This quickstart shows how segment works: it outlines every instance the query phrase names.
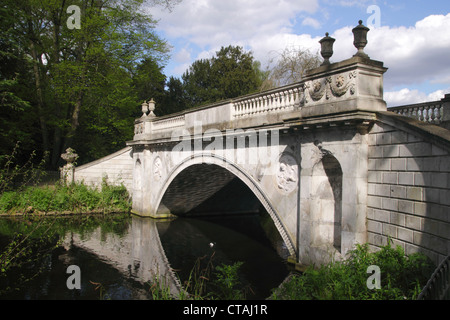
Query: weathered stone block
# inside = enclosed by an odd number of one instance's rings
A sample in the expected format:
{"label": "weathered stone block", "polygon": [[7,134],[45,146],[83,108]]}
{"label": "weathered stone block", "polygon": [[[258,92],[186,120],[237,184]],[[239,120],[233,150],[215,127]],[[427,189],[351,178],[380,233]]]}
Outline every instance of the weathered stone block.
{"label": "weathered stone block", "polygon": [[416,135],[408,133],[407,138],[408,136],[407,141],[410,142],[417,142],[422,141],[422,139]]}
{"label": "weathered stone block", "polygon": [[442,172],[450,172],[450,157],[448,156],[444,157],[440,157],[440,162],[439,171]]}
{"label": "weathered stone block", "polygon": [[382,209],[397,211],[398,211],[398,199],[386,198],[382,198]]}
{"label": "weathered stone block", "polygon": [[[445,205],[450,206],[450,189],[442,189],[440,190],[439,191],[439,203],[443,205]],[[434,191],[437,193],[438,191]]]}
{"label": "weathered stone block", "polygon": [[421,158],[408,158],[407,161],[407,171],[422,171],[423,169],[423,159]]}
{"label": "weathered stone block", "polygon": [[382,158],[383,156],[383,150],[381,146],[369,146],[368,149],[368,157],[371,158]]}
{"label": "weathered stone block", "polygon": [[381,183],[382,181],[382,173],[378,171],[369,171],[368,174],[368,182],[371,183]]}
{"label": "weathered stone block", "polygon": [[390,184],[398,184],[398,173],[394,172],[383,172],[382,176],[383,178],[383,183]]}
{"label": "weathered stone block", "polygon": [[378,133],[376,136],[376,144],[379,145],[391,144],[391,133],[389,132],[381,132],[383,133]]}
{"label": "weathered stone block", "polygon": [[407,187],[407,193],[406,198],[411,200],[415,200],[422,201],[423,198],[422,189],[421,187]]}
{"label": "weathered stone block", "polygon": [[417,143],[412,143],[404,145],[399,145],[400,156],[405,157],[411,157],[430,156],[431,154],[431,144],[424,142],[415,142]]}
{"label": "weathered stone block", "polygon": [[389,185],[381,184],[376,184],[375,187],[376,190],[375,195],[380,196],[386,197],[390,197],[390,187]]}
{"label": "weathered stone block", "polygon": [[413,185],[414,181],[414,173],[408,172],[399,172],[398,175],[398,183],[402,185],[406,185],[410,186]]}
{"label": "weathered stone block", "polygon": [[391,158],[398,157],[399,155],[399,145],[390,145],[388,146],[384,146],[382,147],[383,155],[384,158]]}
{"label": "weathered stone block", "polygon": [[405,198],[406,196],[406,187],[404,186],[397,186],[393,185],[395,186],[390,186],[390,196],[394,198]]}
{"label": "weathered stone block", "polygon": [[394,225],[403,226],[405,226],[405,214],[397,212],[390,212],[390,223]]}
{"label": "weathered stone block", "polygon": [[377,221],[369,220],[367,223],[367,228],[368,232],[372,232],[381,234],[383,229],[383,225],[382,223]]}
{"label": "weathered stone block", "polygon": [[391,143],[394,144],[406,143],[408,139],[407,134],[406,132],[402,131],[395,131],[391,133]]}
{"label": "weathered stone block", "polygon": [[376,209],[374,209],[374,220],[380,221],[383,222],[390,222],[390,212],[388,211]]}
{"label": "weathered stone block", "polygon": [[[408,213],[413,213],[414,211],[414,202],[406,200],[401,199],[400,201],[399,199],[399,212]],[[405,191],[406,193],[406,190]]]}
{"label": "weathered stone block", "polygon": [[399,239],[405,241],[409,242],[413,242],[413,231],[409,229],[401,227],[398,227],[397,231],[397,235]]}
{"label": "weathered stone block", "polygon": [[422,170],[425,171],[431,172],[435,171],[439,171],[441,157],[425,157],[427,158],[423,158],[423,166]]}
{"label": "weathered stone block", "polygon": [[390,159],[387,159],[384,158],[380,159],[376,159],[376,170],[381,171],[389,171],[390,169]]}
{"label": "weathered stone block", "polygon": [[418,230],[422,230],[422,224],[423,218],[415,217],[416,216],[407,215],[406,218],[406,225],[404,225],[408,228]]}
{"label": "weathered stone block", "polygon": [[398,171],[405,171],[406,169],[406,158],[399,158],[397,159],[391,159],[391,170]]}
{"label": "weathered stone block", "polygon": [[382,226],[382,234],[389,237],[396,238],[398,237],[398,226],[393,225],[384,223]]}
{"label": "weathered stone block", "polygon": [[426,216],[427,214],[427,207],[429,204],[422,202],[414,202],[414,209],[413,213],[416,215],[422,216]]}
{"label": "weathered stone block", "polygon": [[432,144],[434,145],[432,145],[431,154],[435,156],[444,155],[448,155],[448,152],[441,148],[436,146],[436,145]]}

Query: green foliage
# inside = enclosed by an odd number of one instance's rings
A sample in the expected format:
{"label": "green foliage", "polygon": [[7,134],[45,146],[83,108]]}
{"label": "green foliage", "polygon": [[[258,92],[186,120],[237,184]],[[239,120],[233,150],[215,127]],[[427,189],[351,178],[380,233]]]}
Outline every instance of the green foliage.
{"label": "green foliage", "polygon": [[239,270],[244,262],[237,262],[230,265],[224,264],[214,267],[212,262],[213,254],[208,261],[204,261],[206,256],[198,259],[191,271],[187,280],[182,283],[183,288],[177,296],[171,293],[168,284],[164,282],[163,278],[156,275],[150,284],[149,290],[154,300],[174,300],[172,299],[187,300],[245,300],[245,288],[243,288],[239,275]]}
{"label": "green foliage", "polygon": [[130,209],[130,204],[128,192],[124,186],[115,186],[103,184],[101,191],[81,183],[68,185],[60,184],[53,186],[27,187],[22,191],[12,191],[6,192],[0,195],[0,214],[29,213],[42,213],[71,211],[69,212],[83,213],[92,211],[111,212],[128,212]]}
{"label": "green foliage", "polygon": [[46,157],[44,156],[37,166],[34,164],[36,156],[34,150],[29,156],[27,160],[20,159],[20,143],[17,142],[11,153],[0,156],[0,194],[4,192],[13,190],[14,189],[19,190],[27,185],[34,184],[39,184],[40,179],[46,174],[42,171],[46,161]]}
{"label": "green foliage", "polygon": [[[38,155],[47,151],[51,153],[46,166],[56,169],[62,152],[69,146],[77,148],[83,163],[111,153],[123,147],[123,143],[132,137],[134,120],[139,114],[139,88],[134,86],[133,78],[141,61],[155,61],[161,67],[166,60],[169,47],[155,32],[156,21],[142,9],[144,0],[104,1],[75,0],[70,2],[58,0],[27,0],[21,1],[3,0],[0,10],[0,155],[11,146],[9,141],[23,140],[27,145],[27,151],[38,146]],[[73,13],[67,13],[68,5],[77,5],[81,10],[80,29],[69,29],[66,23]],[[170,5],[175,1],[167,0],[163,5]]]}
{"label": "green foliage", "polygon": [[244,52],[243,48],[238,46],[229,46],[227,47],[222,47],[220,51],[216,52],[216,56],[210,59],[203,59],[195,61],[182,76],[188,107],[195,107],[204,104],[216,102],[221,100],[228,99],[255,92],[261,87],[261,78],[258,68],[258,64],[254,63],[252,52]]}
{"label": "green foliage", "polygon": [[[316,269],[312,267],[307,269],[302,275],[294,275],[273,292],[272,299],[304,300],[378,300],[415,299],[431,274],[434,267],[428,258],[422,254],[416,253],[407,256],[401,247],[392,248],[390,244],[386,245],[376,252],[369,252],[369,246],[365,245],[357,245],[356,249],[352,250],[347,260],[328,264]],[[381,289],[368,289],[366,280],[371,276],[367,272],[367,268],[372,265],[377,265],[381,271]]]}
{"label": "green foliage", "polygon": [[243,265],[243,262],[237,262],[231,265],[223,264],[215,268],[216,270],[215,274],[216,278],[213,283],[215,289],[212,295],[219,299],[224,300],[241,300],[245,299],[245,295],[244,290],[242,290],[238,272],[240,267]]}

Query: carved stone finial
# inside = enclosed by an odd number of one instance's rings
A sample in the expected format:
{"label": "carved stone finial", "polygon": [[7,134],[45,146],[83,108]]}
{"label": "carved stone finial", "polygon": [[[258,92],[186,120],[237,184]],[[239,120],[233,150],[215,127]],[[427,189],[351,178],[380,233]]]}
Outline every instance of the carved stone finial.
{"label": "carved stone finial", "polygon": [[358,26],[352,29],[352,31],[354,35],[354,40],[353,44],[358,50],[356,54],[353,56],[357,56],[365,58],[369,58],[369,56],[364,52],[364,48],[367,44],[368,43],[367,38],[367,34],[370,29],[365,26],[362,24],[362,20],[360,20],[359,19]]}
{"label": "carved stone finial", "polygon": [[60,167],[61,174],[61,178],[64,183],[73,183],[74,181],[74,170],[75,166],[74,162],[78,159],[78,154],[76,154],[74,149],[70,148],[66,148],[66,153],[62,154],[61,153],[61,158],[65,160],[68,163],[61,168]]}
{"label": "carved stone finial", "polygon": [[68,148],[67,147],[66,152],[67,153],[61,154],[61,158],[65,160],[68,164],[72,164],[74,162],[78,159],[78,154],[76,154],[74,149],[70,148]]}
{"label": "carved stone finial", "polygon": [[324,59],[322,65],[326,65],[330,64],[329,58],[333,55],[333,43],[335,42],[335,38],[329,37],[329,33],[327,32],[326,31],[325,37],[320,40],[319,42],[321,45],[321,54]]}
{"label": "carved stone finial", "polygon": [[144,101],[141,106],[142,108],[142,113],[143,113],[142,117],[146,117],[147,116],[148,108],[148,103],[147,105],[146,101]]}
{"label": "carved stone finial", "polygon": [[155,102],[152,97],[152,99],[149,101],[148,106],[150,111],[149,116],[150,117],[156,117],[156,116],[153,111],[155,110]]}

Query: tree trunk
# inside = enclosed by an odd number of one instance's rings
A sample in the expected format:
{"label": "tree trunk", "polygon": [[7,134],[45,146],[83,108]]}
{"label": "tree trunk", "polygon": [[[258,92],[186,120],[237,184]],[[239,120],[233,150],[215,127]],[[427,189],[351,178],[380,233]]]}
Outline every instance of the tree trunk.
{"label": "tree trunk", "polygon": [[[61,20],[64,10],[65,2],[63,0],[59,11],[55,9],[52,16],[53,24],[53,59],[52,63],[55,65],[59,64],[60,58],[60,34]],[[54,130],[53,147],[53,152],[52,156],[51,163],[52,168],[58,168],[58,162],[62,161],[60,157],[62,152],[61,148],[62,144],[62,131],[59,125],[56,125]],[[55,109],[55,116],[58,120],[62,120],[61,103],[57,93],[55,91],[55,97],[54,101]]]}
{"label": "tree trunk", "polygon": [[31,53],[33,60],[33,70],[35,79],[35,83],[37,98],[37,104],[38,116],[40,124],[41,131],[43,144],[43,149],[45,152],[49,151],[49,147],[50,145],[49,140],[49,136],[45,118],[44,113],[44,105],[42,91],[40,74],[38,64],[39,61],[33,40],[30,40],[30,45]]}

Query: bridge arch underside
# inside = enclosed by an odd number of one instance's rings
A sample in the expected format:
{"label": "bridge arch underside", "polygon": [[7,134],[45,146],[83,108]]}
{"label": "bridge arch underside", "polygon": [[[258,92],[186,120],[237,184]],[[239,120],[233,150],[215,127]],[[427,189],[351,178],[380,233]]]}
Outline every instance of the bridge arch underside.
{"label": "bridge arch underside", "polygon": [[180,216],[199,216],[253,214],[268,214],[272,220],[275,227],[286,246],[290,255],[296,255],[293,239],[289,235],[273,207],[267,195],[257,186],[253,183],[251,178],[235,166],[222,159],[213,157],[209,159],[201,156],[188,159],[172,171],[160,192],[156,203],[159,212],[169,212],[173,215]]}

